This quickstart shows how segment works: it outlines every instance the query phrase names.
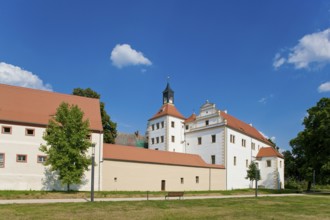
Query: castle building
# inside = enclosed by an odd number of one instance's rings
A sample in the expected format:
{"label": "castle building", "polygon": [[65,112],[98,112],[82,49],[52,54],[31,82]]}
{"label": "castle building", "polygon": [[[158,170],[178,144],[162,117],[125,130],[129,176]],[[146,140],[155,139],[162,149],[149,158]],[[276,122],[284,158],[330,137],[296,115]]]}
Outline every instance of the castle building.
{"label": "castle building", "polygon": [[[187,118],[182,115],[175,106],[174,99],[174,92],[168,83],[163,93],[161,108],[148,121],[147,136],[149,149],[115,144],[103,144],[103,130],[100,109],[100,101],[96,99],[25,88],[0,84],[0,190],[58,190],[65,189],[56,178],[43,163],[48,158],[38,148],[44,144],[43,135],[50,119],[54,116],[59,105],[63,102],[78,106],[84,113],[84,118],[90,121],[91,143],[95,143],[95,190],[153,191],[224,190],[253,187],[252,183],[246,178],[248,166],[252,162],[256,162],[260,170],[261,180],[258,184],[268,188],[276,189],[284,187],[284,158],[261,133],[254,127],[232,116],[225,111],[218,110],[214,104],[207,101],[202,105],[198,114],[193,114]],[[86,170],[83,183],[72,188],[79,190],[89,190],[91,186],[91,172]],[[132,145],[136,145],[135,137]],[[88,153],[92,154],[92,147]]]}
{"label": "castle building", "polygon": [[206,163],[211,164],[223,165],[226,170],[226,189],[247,188],[252,187],[252,183],[246,178],[248,168],[251,162],[256,162],[263,177],[259,183],[267,188],[284,188],[284,163],[283,156],[272,147],[274,147],[252,124],[248,124],[223,111],[217,109],[216,105],[207,101],[201,107],[198,115],[194,114],[186,118],[178,111],[174,104],[174,92],[168,83],[163,93],[163,104],[159,111],[151,118],[149,119],[147,128],[148,144],[150,149],[186,153],[199,155]]}

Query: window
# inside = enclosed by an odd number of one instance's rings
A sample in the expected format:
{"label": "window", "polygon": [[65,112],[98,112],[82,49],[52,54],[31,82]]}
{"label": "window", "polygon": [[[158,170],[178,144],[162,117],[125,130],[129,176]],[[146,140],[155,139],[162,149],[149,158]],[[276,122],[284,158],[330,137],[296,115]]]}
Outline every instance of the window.
{"label": "window", "polygon": [[159,129],[160,124],[158,122],[156,125],[156,129]]}
{"label": "window", "polygon": [[186,125],[185,128],[187,131],[189,129],[189,125]]}
{"label": "window", "polygon": [[231,134],[230,137],[230,143],[235,143],[235,136]]}
{"label": "window", "polygon": [[11,134],[11,130],[12,132],[11,127],[7,126],[6,126],[2,126],[2,133],[5,134]]}
{"label": "window", "polygon": [[242,146],[245,147],[246,147],[246,140],[244,139],[242,139]]}
{"label": "window", "polygon": [[158,145],[159,141],[159,137],[156,137],[156,142]]}
{"label": "window", "polygon": [[155,150],[160,150],[157,148],[155,148]]}
{"label": "window", "polygon": [[44,163],[46,161],[47,157],[45,156],[38,156],[37,158],[37,162],[40,163]]}
{"label": "window", "polygon": [[152,144],[154,144],[154,138],[151,139]]}
{"label": "window", "polygon": [[234,156],[234,166],[236,166],[236,156]]}
{"label": "window", "polygon": [[117,177],[114,177],[114,182],[117,182]]}
{"label": "window", "polygon": [[282,168],[282,161],[280,161],[280,168]]}
{"label": "window", "polygon": [[216,141],[216,135],[212,135],[211,137],[212,139],[212,143],[215,143]]}
{"label": "window", "polygon": [[248,160],[247,158],[246,163],[246,167],[248,168],[249,167]]}
{"label": "window", "polygon": [[211,155],[211,163],[214,164],[215,164],[216,160],[215,162],[215,155]]}
{"label": "window", "polygon": [[266,163],[267,163],[267,167],[271,167],[271,160],[267,160]]}
{"label": "window", "polygon": [[33,129],[26,129],[26,133],[25,131],[26,136],[34,136],[35,134],[35,130]]}
{"label": "window", "polygon": [[164,141],[164,136],[161,136],[161,143],[165,142]]}
{"label": "window", "polygon": [[210,125],[209,124],[209,120],[206,120],[205,123],[206,126]]}
{"label": "window", "polygon": [[180,178],[181,184],[184,184],[184,178]]}
{"label": "window", "polygon": [[19,162],[27,162],[27,155],[18,154],[16,157],[16,161]]}
{"label": "window", "polygon": [[199,176],[197,176],[195,177],[196,183],[199,183]]}
{"label": "window", "polygon": [[152,130],[154,130],[154,124],[152,124]]}
{"label": "window", "polygon": [[175,136],[171,136],[171,140],[174,144],[175,140]]}
{"label": "window", "polygon": [[259,163],[255,162],[257,163],[255,163],[257,168],[259,168]]}
{"label": "window", "polygon": [[5,154],[4,153],[0,153],[0,168],[4,168],[5,164]]}
{"label": "window", "polygon": [[254,150],[255,150],[255,143],[253,141],[251,144],[251,149]]}
{"label": "window", "polygon": [[161,128],[164,128],[164,121],[162,121],[161,124]]}
{"label": "window", "polygon": [[173,121],[171,121],[171,127],[174,128],[175,126],[175,122]]}
{"label": "window", "polygon": [[198,137],[198,145],[201,145],[202,143],[202,138],[200,137]]}

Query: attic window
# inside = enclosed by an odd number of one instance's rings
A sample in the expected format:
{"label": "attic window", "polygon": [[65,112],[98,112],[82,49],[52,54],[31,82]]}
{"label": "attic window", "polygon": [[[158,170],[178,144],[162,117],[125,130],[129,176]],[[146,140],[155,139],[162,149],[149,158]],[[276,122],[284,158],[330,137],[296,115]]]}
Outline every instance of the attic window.
{"label": "attic window", "polygon": [[11,134],[11,127],[7,126],[3,126],[2,129],[2,133],[5,134]]}
{"label": "attic window", "polygon": [[34,136],[35,134],[35,130],[33,129],[26,129],[26,133],[25,131],[26,136]]}

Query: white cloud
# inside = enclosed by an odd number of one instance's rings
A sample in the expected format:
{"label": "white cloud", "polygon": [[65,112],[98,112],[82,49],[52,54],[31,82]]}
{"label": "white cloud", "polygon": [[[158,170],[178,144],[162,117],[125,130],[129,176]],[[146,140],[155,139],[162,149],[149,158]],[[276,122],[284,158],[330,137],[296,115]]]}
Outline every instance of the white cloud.
{"label": "white cloud", "polygon": [[274,95],[272,94],[268,95],[270,96],[263,97],[257,101],[260,103],[265,104],[271,99],[274,98]]}
{"label": "white cloud", "polygon": [[131,48],[131,46],[127,44],[117,44],[112,51],[110,59],[111,59],[113,65],[119,68],[132,65],[148,65],[146,66],[152,65],[152,63],[148,58],[144,57],[143,53],[135,50]]}
{"label": "white cloud", "polygon": [[25,87],[44,90],[52,91],[52,88],[50,84],[44,84],[42,80],[36,75],[28,71],[21,69],[20,67],[9,64],[2,62],[0,62],[0,83],[12,85]]}
{"label": "white cloud", "polygon": [[299,41],[297,45],[290,49],[289,55],[283,57],[278,52],[275,56],[273,63],[273,67],[276,69],[286,63],[293,64],[296,69],[310,69],[311,65],[322,66],[330,62],[330,28],[326,29],[325,31],[317,32],[303,36]]}
{"label": "white cloud", "polygon": [[275,56],[274,60],[273,61],[273,65],[275,69],[277,69],[281,66],[286,62],[286,59],[282,57],[281,57],[280,53],[277,53]]}
{"label": "white cloud", "polygon": [[327,82],[326,82],[322,84],[318,87],[318,92],[321,93],[326,92],[330,92],[330,81],[329,81]]}

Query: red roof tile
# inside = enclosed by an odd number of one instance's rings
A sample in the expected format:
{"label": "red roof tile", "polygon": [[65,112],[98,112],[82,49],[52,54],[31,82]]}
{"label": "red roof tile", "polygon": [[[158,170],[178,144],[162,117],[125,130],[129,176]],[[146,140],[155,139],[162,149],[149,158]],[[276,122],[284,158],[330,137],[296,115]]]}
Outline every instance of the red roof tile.
{"label": "red roof tile", "polygon": [[185,118],[176,108],[173,104],[164,104],[160,109],[153,117],[149,119],[149,121],[153,119],[154,119],[167,115],[175,117],[181,119],[185,119]]}
{"label": "red roof tile", "polygon": [[196,114],[194,113],[184,121],[186,122],[184,123],[189,123],[195,121],[196,119]]}
{"label": "red roof tile", "polygon": [[227,126],[228,126],[234,129],[243,133],[259,140],[269,145],[272,145],[257,129],[250,125],[228,114],[222,111],[221,110],[220,114],[226,121],[227,119]]}
{"label": "red roof tile", "polygon": [[258,158],[263,157],[275,157],[273,156],[277,157],[284,158],[284,156],[272,147],[268,147],[264,148],[261,148],[258,153],[256,157]]}
{"label": "red roof tile", "polygon": [[80,109],[84,112],[84,118],[89,120],[91,130],[103,131],[100,112],[100,103],[98,99],[87,98],[73,95],[69,95],[46,91],[1,84],[0,85],[0,121],[35,124],[45,126],[48,124],[50,118],[55,114],[58,107],[62,102],[66,102],[70,104],[78,105]]}
{"label": "red roof tile", "polygon": [[209,164],[205,163],[203,159],[199,155],[180,153],[164,151],[153,150],[149,149],[143,149],[135,147],[110,144],[104,144],[103,151],[103,158],[106,159],[124,161],[142,162],[149,163],[161,164],[174,165],[185,166],[198,167],[213,168],[224,169],[224,165],[217,165]]}

